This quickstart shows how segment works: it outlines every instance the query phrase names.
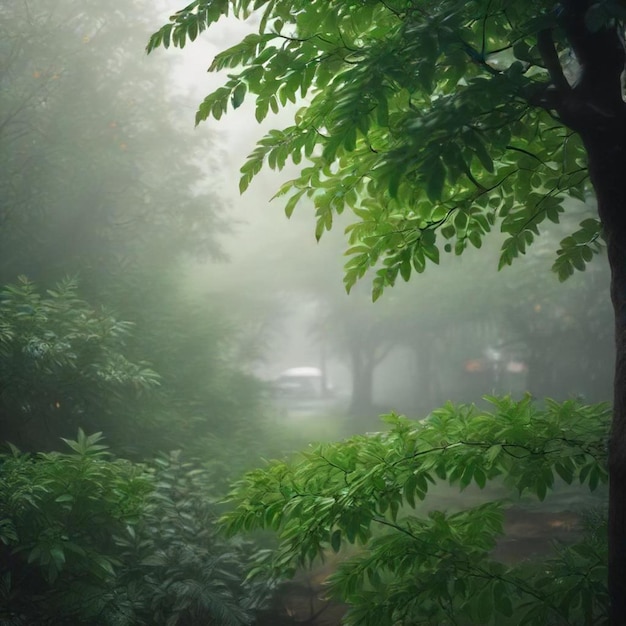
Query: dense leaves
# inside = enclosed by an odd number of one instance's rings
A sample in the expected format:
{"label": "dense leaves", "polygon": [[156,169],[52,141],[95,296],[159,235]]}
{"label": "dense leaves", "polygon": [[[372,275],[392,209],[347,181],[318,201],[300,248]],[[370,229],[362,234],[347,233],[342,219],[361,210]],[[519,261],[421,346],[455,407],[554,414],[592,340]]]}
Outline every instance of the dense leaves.
{"label": "dense leaves", "polygon": [[352,605],[345,623],[359,625],[486,623],[502,624],[514,614],[516,624],[597,623],[590,619],[602,620],[606,610],[606,550],[604,538],[558,551],[554,559],[540,564],[536,569],[508,567],[489,557],[502,530],[504,502],[489,502],[453,513],[426,509],[421,503],[442,481],[463,489],[473,484],[482,490],[488,484],[503,485],[520,495],[530,495],[542,501],[558,483],[586,485],[592,492],[607,479],[605,442],[608,420],[607,407],[549,402],[544,410],[537,409],[528,397],[518,403],[508,398],[490,398],[494,411],[480,411],[470,406],[448,405],[432,413],[423,423],[392,415],[386,416],[390,431],[354,437],[342,443],[317,445],[293,463],[277,462],[246,475],[230,495],[236,507],[223,518],[229,533],[268,527],[276,531],[281,543],[271,566],[260,566],[256,573],[289,572],[349,543],[356,547],[329,580],[332,592]]}
{"label": "dense leaves", "polygon": [[30,624],[109,623],[100,617],[112,601],[111,590],[120,563],[113,536],[136,524],[152,488],[151,481],[144,468],[122,460],[108,459],[99,433],[87,436],[80,430],[77,439],[65,442],[74,450],[72,454],[53,453],[31,456],[14,449],[0,458],[0,512],[2,520],[0,536],[3,567],[1,607],[3,624]]}
{"label": "dense leaves", "polygon": [[158,456],[152,464],[153,489],[138,525],[127,528],[115,538],[119,557],[126,564],[118,579],[117,606],[126,610],[126,624],[162,624],[183,626],[206,623],[234,626],[251,623],[255,611],[261,608],[270,596],[266,581],[248,582],[244,580],[250,563],[258,550],[251,541],[226,540],[215,531],[218,509],[215,499],[221,492],[219,469],[212,464],[183,461],[181,452]]}
{"label": "dense leaves", "polygon": [[87,437],[80,429],[76,440],[65,440],[73,452],[29,455],[14,449],[0,458],[0,554],[4,566],[0,583],[0,619],[3,624],[52,626],[58,624],[148,625],[187,626],[200,623],[214,623],[226,626],[248,624],[270,595],[267,583],[244,582],[248,565],[256,550],[251,542],[225,540],[216,533],[217,506],[214,501],[218,490],[210,485],[216,479],[215,468],[198,463],[182,462],[180,452],[160,457],[148,466],[113,458],[102,444],[100,432]]}
{"label": "dense leaves", "polygon": [[76,282],[68,280],[43,293],[25,278],[17,284],[4,286],[0,291],[0,431],[4,440],[29,447],[48,447],[61,434],[70,435],[78,426],[89,427],[94,425],[114,427],[111,418],[129,410],[140,395],[154,389],[159,383],[158,375],[145,363],[129,361],[124,354],[124,345],[129,335],[131,325],[104,311],[96,311],[78,296]]}
{"label": "dense leaves", "polygon": [[[542,107],[541,96],[551,79],[537,49],[537,32],[558,26],[558,15],[549,2],[527,4],[501,0],[420,2],[416,0],[328,2],[234,1],[209,2],[197,0],[170,17],[170,22],[153,35],[147,48],[181,46],[229,13],[245,19],[255,10],[260,20],[259,30],[215,57],[211,70],[231,70],[227,81],[201,103],[195,121],[221,117],[230,106],[237,108],[249,94],[255,99],[257,120],[305,98],[306,105],[296,113],[293,126],[267,133],[242,168],[241,189],[245,189],[264,164],[279,170],[290,160],[297,164],[307,159],[298,176],[281,188],[277,195],[289,195],[285,210],[289,216],[302,197],[314,200],[318,237],[332,227],[334,215],[350,208],[356,219],[348,228],[350,244],[345,279],[348,290],[370,268],[377,267],[373,293],[375,300],[385,286],[424,270],[429,262],[438,263],[441,249],[459,254],[468,246],[481,247],[484,236],[497,224],[506,235],[500,255],[500,266],[508,265],[534,241],[544,221],[559,222],[565,197],[584,199],[588,191],[586,159],[580,138]],[[576,232],[562,241],[554,267],[562,279],[585,265],[599,248],[599,221],[587,218]],[[619,6],[604,2],[602,20],[610,19]],[[567,46],[555,29],[557,51],[566,54]],[[565,69],[574,75],[577,69],[574,60]]]}

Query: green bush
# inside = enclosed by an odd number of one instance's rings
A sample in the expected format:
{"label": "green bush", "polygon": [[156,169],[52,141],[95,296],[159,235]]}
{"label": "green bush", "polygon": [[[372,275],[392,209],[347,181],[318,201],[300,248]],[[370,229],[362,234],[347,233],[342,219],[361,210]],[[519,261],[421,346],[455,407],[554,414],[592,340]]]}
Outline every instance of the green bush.
{"label": "green bush", "polygon": [[77,440],[65,440],[72,453],[23,454],[15,448],[0,457],[0,560],[4,566],[0,581],[0,624],[22,626],[97,625],[108,626],[184,626],[210,622],[226,626],[252,623],[256,610],[264,606],[272,590],[265,582],[246,582],[245,577],[257,550],[251,542],[221,538],[215,529],[218,510],[216,490],[211,488],[214,471],[197,463],[182,462],[179,452],[160,457],[150,466],[113,458],[100,443],[100,433],[88,436],[79,431]]}
{"label": "green bush", "polygon": [[0,457],[0,560],[3,564],[0,610],[3,624],[48,625],[90,623],[107,623],[100,618],[106,611],[121,563],[114,537],[137,524],[147,503],[147,498],[153,487],[151,477],[143,466],[109,458],[98,433],[88,436],[79,430],[77,440],[65,440],[73,451],[70,455],[56,452],[33,455],[19,452],[16,448]]}
{"label": "green bush", "polygon": [[143,361],[131,361],[124,356],[124,349],[132,324],[116,319],[111,313],[96,310],[78,297],[76,281],[67,280],[42,294],[30,281],[21,277],[18,284],[3,286],[0,291],[0,441],[9,441],[25,449],[34,450],[48,449],[56,444],[60,436],[70,436],[78,427],[111,431],[120,426],[120,414],[125,415],[140,395],[153,389],[159,384],[158,375]]}
{"label": "green bush", "polygon": [[156,458],[152,468],[154,489],[138,526],[129,526],[116,540],[125,568],[120,578],[118,606],[127,606],[128,624],[191,626],[204,623],[231,626],[251,623],[255,610],[264,607],[271,590],[265,581],[249,583],[244,579],[258,550],[251,541],[229,540],[218,534],[216,524],[219,512],[218,497],[220,485],[212,467],[196,462],[184,462],[179,451]]}

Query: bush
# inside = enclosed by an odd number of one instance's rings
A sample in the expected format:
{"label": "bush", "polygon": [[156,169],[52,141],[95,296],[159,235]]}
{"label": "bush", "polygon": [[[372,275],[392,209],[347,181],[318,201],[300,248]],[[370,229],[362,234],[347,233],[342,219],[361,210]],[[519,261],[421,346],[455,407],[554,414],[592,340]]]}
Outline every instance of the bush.
{"label": "bush", "polygon": [[124,357],[124,346],[132,324],[118,320],[110,313],[95,310],[77,296],[77,284],[70,279],[43,294],[24,277],[16,284],[0,288],[0,414],[0,441],[10,441],[27,450],[44,450],[56,445],[60,436],[70,437],[77,428],[119,430],[120,416],[128,413],[138,396],[155,388],[159,381],[157,374],[144,362],[133,362]]}
{"label": "bush", "polygon": [[7,626],[47,626],[93,624],[105,626],[184,626],[205,623],[236,626],[253,622],[255,610],[264,606],[271,590],[265,582],[249,583],[244,580],[256,550],[252,543],[221,538],[216,531],[216,490],[211,490],[212,471],[196,463],[182,462],[179,452],[159,457],[151,467],[113,458],[101,443],[100,433],[88,436],[79,430],[77,440],[65,440],[73,453],[24,454],[13,447],[11,453],[0,456],[0,561],[6,566],[0,580],[0,624]]}
{"label": "bush", "polygon": [[138,523],[153,487],[151,478],[144,467],[122,460],[112,460],[100,442],[100,433],[88,436],[79,430],[77,439],[66,441],[74,453],[41,453],[34,455],[19,452],[16,448],[0,457],[0,559],[4,565],[0,605],[4,624],[52,625],[88,623],[108,623],[101,617],[106,613],[121,562],[118,557],[114,536],[126,531]]}

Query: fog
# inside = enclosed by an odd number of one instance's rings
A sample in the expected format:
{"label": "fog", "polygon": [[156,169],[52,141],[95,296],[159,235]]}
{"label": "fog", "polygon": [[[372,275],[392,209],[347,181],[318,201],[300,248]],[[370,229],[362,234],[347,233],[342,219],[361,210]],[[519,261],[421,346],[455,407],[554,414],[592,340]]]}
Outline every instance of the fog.
{"label": "fog", "polygon": [[[594,213],[596,206],[573,205],[564,226],[546,225],[543,239],[511,268],[497,272],[499,247],[503,239],[495,231],[484,249],[467,251],[462,259],[444,258],[440,267],[433,267],[407,284],[400,284],[376,303],[369,302],[371,274],[348,297],[342,285],[344,252],[349,246],[342,230],[351,217],[338,215],[334,229],[316,242],[314,210],[302,202],[290,220],[285,219],[280,199],[271,199],[282,183],[294,176],[297,170],[289,163],[281,173],[265,168],[243,195],[238,193],[239,169],[256,143],[268,130],[290,124],[299,105],[292,105],[259,125],[254,118],[254,103],[249,100],[219,121],[207,120],[196,131],[216,140],[221,160],[219,183],[234,233],[220,241],[228,258],[227,265],[201,264],[190,268],[190,284],[201,292],[225,289],[239,294],[248,313],[267,330],[266,347],[252,371],[262,379],[273,380],[289,367],[310,366],[325,369],[335,392],[344,398],[355,393],[349,353],[345,353],[346,324],[355,335],[364,334],[363,349],[373,362],[372,396],[365,401],[365,412],[394,411],[424,414],[447,400],[476,402],[485,394],[531,392],[539,398],[547,395],[555,398],[580,397],[594,402],[609,399],[612,361],[611,308],[603,294],[609,288],[606,261],[600,256],[586,274],[575,276],[562,286],[551,269],[556,249],[554,243],[567,234],[572,225]],[[189,124],[195,105],[224,81],[226,73],[203,73],[216,53],[256,30],[257,20],[254,15],[245,22],[232,19],[223,20],[212,35],[182,50],[158,53],[176,57],[173,83],[185,92]],[[579,342],[577,354],[573,339],[585,325],[603,329],[600,334]],[[407,342],[424,343],[420,360],[420,347],[407,348]],[[589,343],[598,360],[590,363]],[[352,405],[361,405],[359,398],[351,397]],[[548,348],[546,338],[556,342]]]}
{"label": "fog", "polygon": [[[543,240],[513,267],[497,272],[499,246],[503,238],[494,233],[483,250],[468,250],[462,259],[444,258],[441,265],[390,291],[376,304],[369,302],[370,273],[349,297],[342,286],[344,252],[349,246],[341,231],[350,221],[350,216],[338,216],[334,231],[315,241],[313,207],[299,205],[290,221],[284,217],[280,199],[270,200],[279,187],[296,173],[293,164],[278,173],[265,168],[242,197],[238,192],[239,169],[255,144],[268,130],[291,123],[295,105],[259,125],[254,119],[252,102],[248,102],[219,121],[210,120],[200,126],[200,132],[217,133],[219,146],[224,146],[222,174],[224,196],[236,232],[222,241],[228,257],[228,268],[212,265],[192,268],[191,281],[195,288],[211,290],[222,284],[265,302],[272,293],[278,308],[269,313],[267,347],[254,373],[270,381],[289,367],[306,365],[326,368],[340,395],[354,394],[350,357],[337,334],[347,340],[348,325],[354,334],[364,333],[363,349],[375,363],[370,408],[423,414],[446,400],[479,401],[483,394],[529,391],[539,397],[582,397],[594,402],[609,399],[612,344],[610,328],[611,308],[603,296],[609,285],[605,258],[599,257],[585,275],[575,275],[566,286],[560,285],[551,269],[555,256],[554,242],[565,236],[572,224],[595,212],[595,206],[573,205],[564,226],[546,226]],[[199,103],[205,94],[218,87],[225,76],[212,74],[198,86],[199,69],[206,67],[214,54],[257,27],[254,17],[246,23],[226,19],[214,37],[175,54],[182,64],[176,80],[189,86],[190,102]],[[592,327],[606,329],[591,339],[598,361],[591,365],[588,346],[575,354],[573,337],[598,316],[602,321]],[[260,306],[253,317],[265,319],[269,311]],[[427,346],[407,349],[407,341]],[[565,360],[569,366],[555,372]],[[595,303],[593,314],[589,310],[590,301]],[[546,338],[556,343],[545,346]]]}
{"label": "fog", "polygon": [[215,54],[257,27],[254,16],[246,23],[227,20],[187,48],[143,52],[149,37],[179,6],[178,2],[54,0],[43,4],[23,0],[0,5],[0,159],[0,245],[3,315],[0,338],[2,440],[30,452],[66,450],[61,438],[101,432],[114,455],[147,464],[157,455],[181,449],[183,457],[211,465],[204,479],[214,501],[224,496],[231,481],[270,458],[291,455],[315,441],[329,441],[386,428],[378,415],[395,411],[420,420],[447,401],[485,405],[484,395],[532,395],[541,406],[545,398],[610,401],[613,356],[607,263],[602,253],[586,268],[561,285],[551,270],[559,240],[596,208],[572,203],[561,225],[550,225],[525,256],[497,272],[501,235],[495,231],[480,250],[470,249],[460,257],[442,254],[441,264],[387,290],[375,304],[371,299],[371,273],[347,294],[343,284],[347,226],[353,217],[344,213],[318,243],[313,208],[302,200],[289,220],[274,192],[298,170],[290,164],[281,173],[265,168],[242,196],[239,192],[239,169],[265,131],[291,122],[296,106],[257,125],[250,100],[218,121],[207,121],[194,128],[194,114],[203,97],[221,84],[224,76],[205,72]]}

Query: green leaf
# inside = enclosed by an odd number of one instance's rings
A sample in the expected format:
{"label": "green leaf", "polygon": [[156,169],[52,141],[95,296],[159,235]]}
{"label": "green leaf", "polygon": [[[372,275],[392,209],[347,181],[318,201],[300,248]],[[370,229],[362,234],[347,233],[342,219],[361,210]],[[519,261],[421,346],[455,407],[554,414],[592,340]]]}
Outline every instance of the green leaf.
{"label": "green leaf", "polygon": [[302,197],[307,190],[301,190],[291,196],[285,207],[285,213],[288,218],[290,218],[298,202]]}
{"label": "green leaf", "polygon": [[342,530],[338,529],[333,532],[331,536],[330,543],[332,548],[335,553],[339,552],[341,545],[341,531]]}
{"label": "green leaf", "polygon": [[510,597],[510,593],[506,586],[499,580],[494,586],[494,604],[495,610],[507,617],[511,617],[514,612],[513,604]]}
{"label": "green leaf", "polygon": [[232,93],[231,100],[232,105],[235,110],[243,103],[245,96],[247,88],[245,83],[239,83]]}
{"label": "green leaf", "polygon": [[572,465],[569,461],[569,459],[565,459],[561,462],[555,463],[554,468],[558,475],[568,484],[572,484],[574,474]]}
{"label": "green leaf", "polygon": [[427,196],[431,202],[436,202],[441,199],[445,182],[446,172],[444,167],[440,159],[434,159],[433,163],[428,172],[427,191]]}

